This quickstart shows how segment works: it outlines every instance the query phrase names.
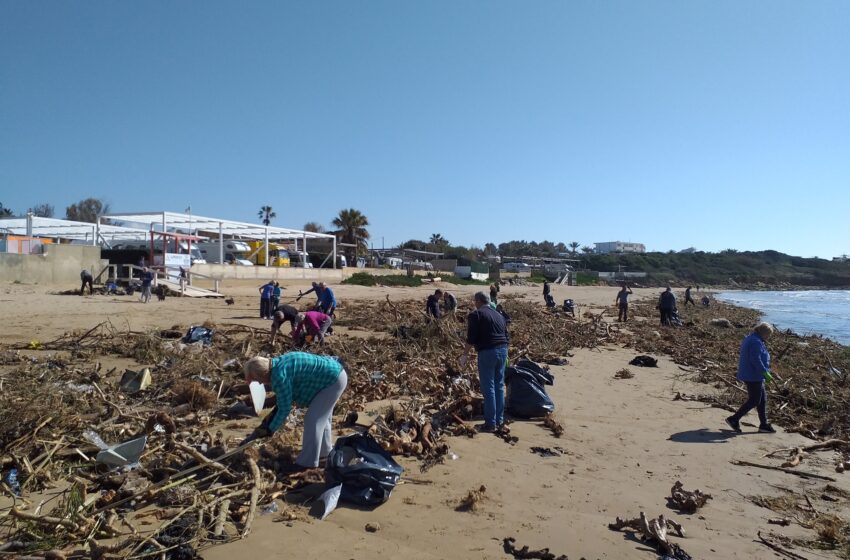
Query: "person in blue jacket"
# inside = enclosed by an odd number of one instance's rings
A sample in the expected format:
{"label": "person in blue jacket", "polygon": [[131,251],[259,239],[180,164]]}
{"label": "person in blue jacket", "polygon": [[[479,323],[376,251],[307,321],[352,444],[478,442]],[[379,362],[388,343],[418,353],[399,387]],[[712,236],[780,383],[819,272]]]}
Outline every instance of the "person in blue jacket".
{"label": "person in blue jacket", "polygon": [[324,282],[320,282],[317,289],[318,297],[316,310],[320,311],[326,315],[333,317],[337,302],[333,292]]}
{"label": "person in blue jacket", "polygon": [[747,388],[748,398],[736,413],[726,419],[726,423],[737,433],[741,433],[740,419],[755,407],[757,410],[760,422],[758,431],[764,433],[775,433],[775,429],[768,423],[766,411],[767,396],[764,384],[772,380],[770,369],[770,356],[765,343],[773,333],[773,328],[770,324],[762,322],[755,327],[754,332],[745,337],[742,343],[740,352],[737,379],[745,383]]}

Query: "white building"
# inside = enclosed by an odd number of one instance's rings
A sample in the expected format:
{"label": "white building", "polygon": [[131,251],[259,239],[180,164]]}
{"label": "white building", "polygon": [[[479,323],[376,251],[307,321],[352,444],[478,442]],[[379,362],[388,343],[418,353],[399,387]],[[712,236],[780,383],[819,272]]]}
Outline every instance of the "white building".
{"label": "white building", "polygon": [[645,245],[641,243],[635,243],[629,242],[615,241],[613,242],[600,242],[594,243],[595,247],[594,252],[598,254],[617,253],[645,253],[646,251]]}

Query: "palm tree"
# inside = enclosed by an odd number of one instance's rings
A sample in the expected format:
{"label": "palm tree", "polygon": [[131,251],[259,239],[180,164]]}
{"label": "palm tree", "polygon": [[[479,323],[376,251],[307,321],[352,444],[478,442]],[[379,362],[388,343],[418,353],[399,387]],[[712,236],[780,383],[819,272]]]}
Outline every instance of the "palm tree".
{"label": "palm tree", "polygon": [[276,214],[273,210],[271,206],[262,206],[258,213],[258,217],[262,219],[262,223],[266,226],[270,225],[272,219],[276,217]]}
{"label": "palm tree", "polygon": [[436,248],[448,246],[450,242],[440,234],[436,233],[432,234],[429,243]]}
{"label": "palm tree", "polygon": [[580,247],[580,243],[575,241],[573,241],[569,243],[570,250],[571,248],[571,253],[575,256],[577,253],[578,248]]}
{"label": "palm tree", "polygon": [[366,241],[371,236],[365,227],[369,225],[368,218],[356,209],[351,208],[341,210],[336,218],[333,219],[332,224],[337,228],[342,242],[356,244],[355,257],[361,250],[365,252],[367,248]]}
{"label": "palm tree", "polygon": [[304,224],[303,229],[305,231],[317,233],[324,233],[325,229],[322,225],[316,222],[311,221]]}
{"label": "palm tree", "polygon": [[594,248],[589,246],[585,246],[581,247],[581,249],[584,254],[593,254],[594,252]]}

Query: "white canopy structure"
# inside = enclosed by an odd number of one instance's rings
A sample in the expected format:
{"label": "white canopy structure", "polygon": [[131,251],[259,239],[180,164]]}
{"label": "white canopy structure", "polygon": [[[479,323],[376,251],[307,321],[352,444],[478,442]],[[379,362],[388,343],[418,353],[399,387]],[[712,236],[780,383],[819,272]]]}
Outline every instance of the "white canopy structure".
{"label": "white canopy structure", "polygon": [[[291,240],[302,240],[305,253],[307,239],[317,239],[321,238],[333,240],[333,267],[336,268],[336,239],[335,235],[257,224],[165,211],[158,212],[122,213],[112,213],[99,216],[97,226],[102,227],[116,227],[103,224],[103,220],[126,222],[145,225],[152,231],[161,231],[166,232],[179,230],[191,234],[204,234],[212,236],[217,233],[219,242],[219,262],[224,262],[224,240],[226,235],[230,238],[260,240],[264,240],[265,260],[266,266],[269,266],[268,249],[268,241]],[[306,259],[303,264],[307,266]]]}
{"label": "white canopy structure", "polygon": [[101,241],[107,241],[113,239],[123,239],[144,240],[149,237],[149,231],[143,229],[66,220],[33,216],[22,218],[0,219],[0,231],[21,236],[83,241],[94,245]]}

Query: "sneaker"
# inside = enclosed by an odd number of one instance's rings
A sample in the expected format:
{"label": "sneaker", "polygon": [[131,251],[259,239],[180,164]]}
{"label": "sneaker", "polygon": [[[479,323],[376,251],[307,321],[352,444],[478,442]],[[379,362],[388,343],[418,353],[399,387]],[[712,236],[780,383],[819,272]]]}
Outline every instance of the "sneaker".
{"label": "sneaker", "polygon": [[738,433],[742,433],[739,422],[732,417],[731,416],[727,418],[726,417],[725,421],[734,432]]}
{"label": "sneaker", "polygon": [[770,423],[759,425],[758,432],[763,433],[776,433],[776,431],[772,426]]}
{"label": "sneaker", "polygon": [[484,433],[492,433],[496,431],[496,426],[492,425],[494,424],[483,423],[476,426],[476,430],[479,432]]}

